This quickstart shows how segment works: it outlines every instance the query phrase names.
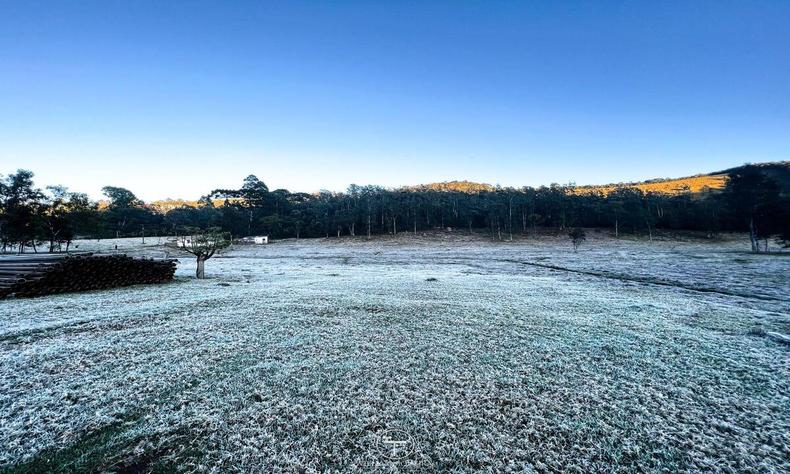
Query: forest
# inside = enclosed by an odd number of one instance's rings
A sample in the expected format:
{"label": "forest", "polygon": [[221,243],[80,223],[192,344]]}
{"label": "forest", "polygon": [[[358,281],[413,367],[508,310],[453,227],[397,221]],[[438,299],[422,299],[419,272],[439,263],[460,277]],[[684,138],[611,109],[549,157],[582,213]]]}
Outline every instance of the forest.
{"label": "forest", "polygon": [[777,245],[785,248],[790,246],[790,193],[785,180],[776,179],[776,171],[788,174],[787,164],[747,165],[729,170],[726,186],[721,190],[710,189],[697,193],[669,194],[643,191],[633,186],[620,186],[609,192],[597,191],[578,193],[572,187],[557,185],[521,188],[472,186],[462,190],[438,186],[391,189],[375,186],[352,185],[343,193],[323,191],[313,194],[270,189],[254,175],[247,176],[239,189],[216,189],[205,195],[194,205],[184,205],[163,211],[140,200],[128,189],[110,186],[102,188],[106,199],[99,202],[93,201],[84,193],[73,192],[62,186],[35,187],[33,171],[22,170],[0,177],[0,247],[3,252],[51,252],[68,250],[75,239],[175,235],[200,229],[218,228],[236,237],[265,234],[275,238],[366,236],[443,229],[471,232],[486,232],[494,240],[512,240],[514,235],[530,233],[542,228],[564,229],[573,227],[608,228],[617,236],[624,234],[640,234],[652,239],[656,229],[702,231],[709,237],[725,231],[748,232],[752,252],[764,252]]}

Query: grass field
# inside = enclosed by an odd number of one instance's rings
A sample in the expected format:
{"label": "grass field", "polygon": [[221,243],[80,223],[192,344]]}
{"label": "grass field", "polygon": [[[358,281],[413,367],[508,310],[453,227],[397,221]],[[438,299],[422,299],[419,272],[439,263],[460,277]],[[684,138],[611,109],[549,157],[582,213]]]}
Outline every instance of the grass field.
{"label": "grass field", "polygon": [[[790,257],[747,254],[748,240],[739,236],[717,241],[615,239],[593,232],[576,254],[565,237],[545,237],[494,243],[482,237],[446,235],[287,241],[259,247],[238,247],[206,263],[208,280],[194,280],[194,261],[182,258],[175,283],[0,302],[0,471],[244,471],[352,472],[391,471],[609,471],[698,470],[788,472],[790,462],[790,347],[772,334],[790,334]],[[123,251],[135,255],[166,256],[156,237],[144,245],[132,240],[81,242],[79,250]],[[404,443],[396,449],[386,442],[393,437]]]}

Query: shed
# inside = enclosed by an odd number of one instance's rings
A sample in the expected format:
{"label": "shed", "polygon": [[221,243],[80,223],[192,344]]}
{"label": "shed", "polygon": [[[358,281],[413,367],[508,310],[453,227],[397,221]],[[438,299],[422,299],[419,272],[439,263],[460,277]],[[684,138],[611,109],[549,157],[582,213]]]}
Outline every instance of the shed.
{"label": "shed", "polygon": [[269,236],[247,236],[237,240],[238,244],[257,245],[269,244]]}

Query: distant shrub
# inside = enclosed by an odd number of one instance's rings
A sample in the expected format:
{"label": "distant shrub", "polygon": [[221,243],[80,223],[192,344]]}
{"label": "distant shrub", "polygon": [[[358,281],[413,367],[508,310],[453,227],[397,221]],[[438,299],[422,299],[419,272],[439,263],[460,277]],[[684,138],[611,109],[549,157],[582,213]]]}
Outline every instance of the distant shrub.
{"label": "distant shrub", "polygon": [[577,227],[571,230],[568,235],[573,245],[574,251],[576,251],[581,243],[586,240],[586,234],[583,228]]}
{"label": "distant shrub", "polygon": [[767,333],[766,332],[762,327],[758,326],[754,326],[747,331],[747,334],[751,336],[764,337],[765,337]]}

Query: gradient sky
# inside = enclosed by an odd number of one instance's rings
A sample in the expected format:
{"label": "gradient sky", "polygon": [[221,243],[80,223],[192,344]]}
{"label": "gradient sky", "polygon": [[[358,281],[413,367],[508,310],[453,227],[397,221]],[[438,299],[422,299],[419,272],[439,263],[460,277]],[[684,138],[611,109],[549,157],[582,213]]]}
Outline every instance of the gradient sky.
{"label": "gradient sky", "polygon": [[38,185],[63,184],[98,198],[102,185],[127,186],[145,200],[169,197],[196,198],[217,187],[238,187],[245,176],[254,173],[271,187],[302,191],[343,190],[351,183],[393,186],[456,179],[513,185],[602,183],[688,175],[753,162],[790,159],[790,1],[497,2],[359,1],[294,2],[190,1],[0,1],[0,174],[27,167],[36,173]]}

